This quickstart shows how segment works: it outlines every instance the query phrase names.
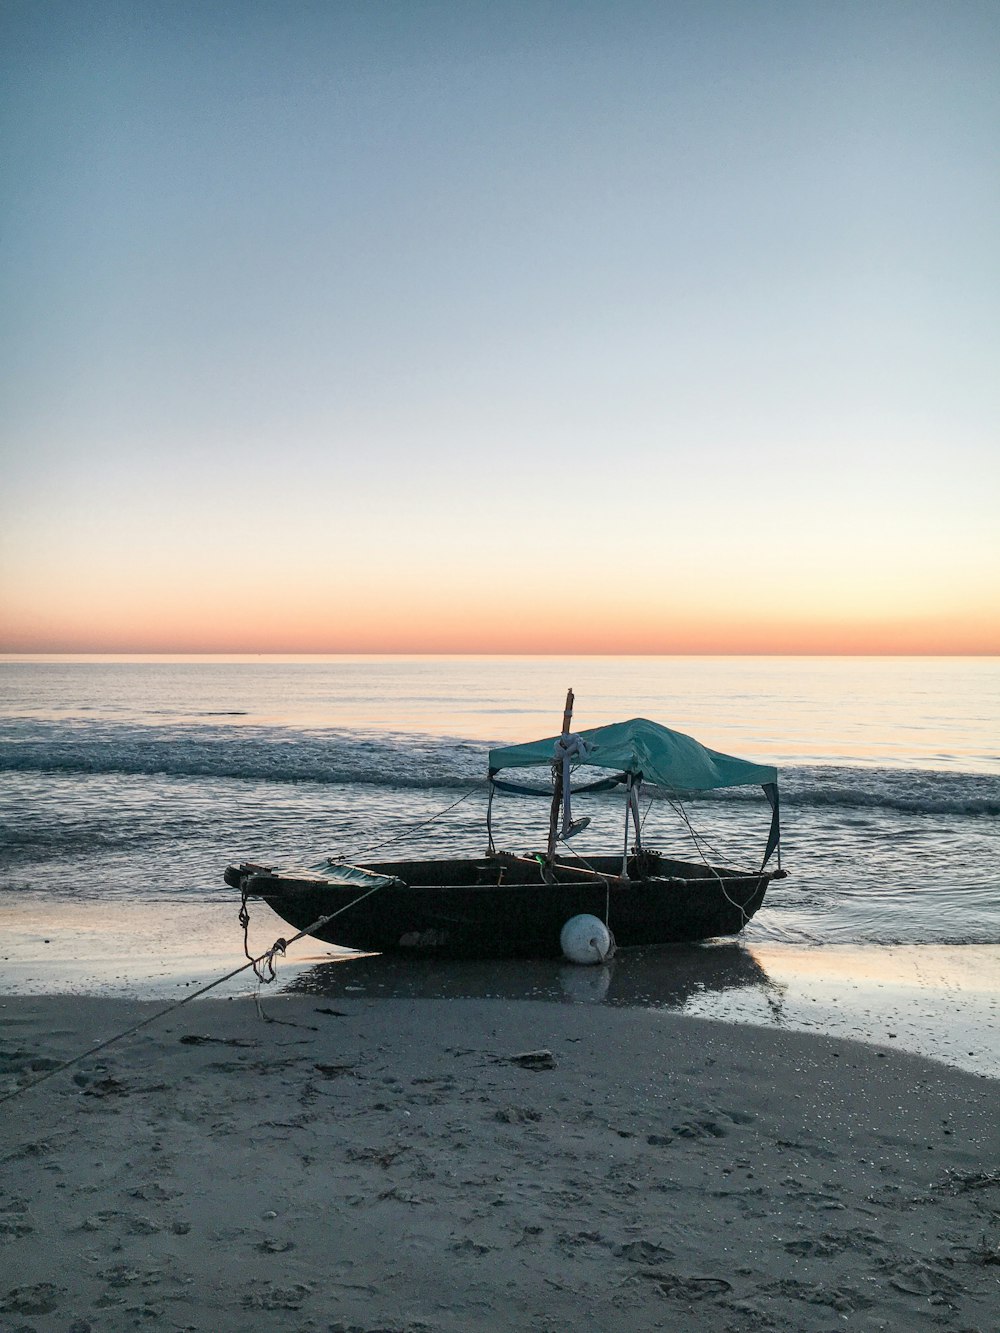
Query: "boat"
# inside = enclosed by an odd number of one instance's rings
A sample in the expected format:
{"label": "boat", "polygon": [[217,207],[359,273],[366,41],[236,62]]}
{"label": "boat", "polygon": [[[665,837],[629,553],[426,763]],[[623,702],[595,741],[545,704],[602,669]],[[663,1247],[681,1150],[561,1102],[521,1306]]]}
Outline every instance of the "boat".
{"label": "boat", "polygon": [[[780,826],[777,769],[711,750],[687,735],[640,717],[574,733],[571,729],[574,695],[568,692],[561,733],[539,741],[490,749],[488,761],[487,851],[480,857],[347,863],[328,858],[300,868],[245,861],[227,868],[224,881],[241,892],[244,928],[248,898],[260,898],[294,930],[348,950],[423,958],[540,958],[560,956],[566,923],[579,916],[598,918],[614,948],[671,944],[737,935],[760,908],[770,881],[786,876],[780,862]],[[706,860],[678,859],[643,845],[638,795],[644,785],[658,788],[676,804],[685,794],[746,785],[761,786],[772,812],[761,867],[753,870],[713,865]],[[495,794],[549,798],[549,835],[544,850],[515,852],[498,849],[492,826]],[[591,820],[572,818],[574,798],[624,788],[625,833],[619,853],[576,854],[568,844]],[[543,769],[548,785],[510,780],[520,769]],[[583,768],[604,774],[575,787],[571,778]],[[611,950],[597,943],[597,960]]]}

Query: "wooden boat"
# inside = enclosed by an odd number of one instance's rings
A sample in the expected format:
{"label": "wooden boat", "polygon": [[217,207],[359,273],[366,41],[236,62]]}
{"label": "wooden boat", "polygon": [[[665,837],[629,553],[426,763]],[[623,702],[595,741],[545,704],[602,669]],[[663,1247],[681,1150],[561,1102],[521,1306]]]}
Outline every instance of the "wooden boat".
{"label": "wooden boat", "polygon": [[[427,958],[495,958],[559,956],[561,931],[569,919],[585,913],[604,922],[618,947],[686,942],[739,933],[761,905],[769,882],[786,874],[780,867],[780,839],[776,769],[711,751],[689,737],[641,718],[573,734],[570,729],[573,699],[570,691],[559,737],[489,751],[488,852],[479,858],[380,862],[352,866],[326,859],[302,870],[244,861],[225,870],[225,880],[246,898],[260,897],[295,930],[348,949]],[[754,872],[671,858],[642,846],[637,796],[642,782],[657,784],[672,795],[751,783],[762,786],[772,810],[771,825],[761,867]],[[625,786],[625,836],[622,854],[572,857],[558,852],[590,820],[572,820],[572,796]],[[551,799],[547,850],[519,855],[496,849],[491,821],[495,791]],[[503,770],[541,766],[552,771],[550,787],[526,786],[498,778]],[[614,775],[571,789],[570,775],[581,766],[614,770]],[[773,852],[779,852],[776,870],[765,868]]]}

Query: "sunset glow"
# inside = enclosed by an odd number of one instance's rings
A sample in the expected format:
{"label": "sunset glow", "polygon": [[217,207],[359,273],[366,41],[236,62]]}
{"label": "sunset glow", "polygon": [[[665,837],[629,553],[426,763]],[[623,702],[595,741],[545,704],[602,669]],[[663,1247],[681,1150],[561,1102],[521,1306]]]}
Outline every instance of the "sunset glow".
{"label": "sunset glow", "polygon": [[1000,17],[990,7],[607,4],[153,6],[47,1],[4,5],[3,117],[13,139],[0,308],[7,372],[0,408],[0,652],[1000,654],[1000,478],[996,240],[1000,208],[993,148],[1000,125]]}

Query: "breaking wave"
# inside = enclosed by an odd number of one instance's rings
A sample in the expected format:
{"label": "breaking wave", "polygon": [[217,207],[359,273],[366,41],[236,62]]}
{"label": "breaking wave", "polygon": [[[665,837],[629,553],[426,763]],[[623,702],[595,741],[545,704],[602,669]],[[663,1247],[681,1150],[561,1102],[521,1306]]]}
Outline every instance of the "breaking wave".
{"label": "breaking wave", "polygon": [[[58,724],[25,719],[6,721],[0,730],[0,772],[163,776],[283,784],[309,783],[421,790],[466,788],[485,778],[487,745],[463,740],[414,734],[221,725],[139,726],[84,721]],[[1000,816],[1000,775],[922,769],[842,767],[831,765],[780,766],[781,797],[784,806],[893,811],[913,815],[992,817]],[[764,799],[755,787],[710,792],[696,799],[727,802]]]}

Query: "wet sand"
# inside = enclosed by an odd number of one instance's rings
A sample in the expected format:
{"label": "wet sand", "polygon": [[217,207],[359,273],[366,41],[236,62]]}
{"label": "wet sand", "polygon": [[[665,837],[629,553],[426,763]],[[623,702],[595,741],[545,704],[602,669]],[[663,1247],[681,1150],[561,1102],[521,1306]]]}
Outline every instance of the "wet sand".
{"label": "wet sand", "polygon": [[[27,894],[6,909],[0,988],[0,1094],[26,1089],[0,1105],[0,1330],[4,1333],[80,1333],[148,1327],[234,1333],[261,1319],[295,1333],[435,1333],[470,1329],[805,1330],[993,1330],[1000,1296],[1000,1132],[996,1113],[998,948],[818,949],[734,943],[620,955],[609,968],[574,968],[554,962],[427,965],[343,956],[306,940],[296,946],[258,1008],[249,973],[31,1088],[31,1079],[194,992],[243,960],[231,903],[53,903]],[[258,952],[287,930],[263,907],[255,914],[250,945]]]}
{"label": "wet sand", "polygon": [[[852,1038],[939,1059],[959,1069],[1000,1078],[1000,946],[834,946],[814,948],[754,941],[752,931],[744,940],[620,954],[608,969],[581,969],[555,962],[417,964],[351,956],[313,940],[301,940],[279,963],[276,989],[319,995],[492,998],[639,1007],[785,1030],[798,1030]],[[26,892],[5,900],[0,948],[0,994],[74,994],[174,1001],[241,965],[242,939],[232,898],[193,902],[185,899],[103,902],[97,899],[59,900]],[[254,953],[262,952],[290,929],[263,904],[254,904],[249,944]],[[253,987],[252,974],[244,974],[212,994],[219,996],[247,994]]]}
{"label": "wet sand", "polygon": [[[198,1000],[1,1105],[0,1329],[58,1333],[155,1327],[234,1333],[262,1319],[280,1330],[429,1332],[472,1329],[809,1330],[993,1329],[1000,1296],[1000,1183],[995,1081],[893,1051],[823,1036],[739,1026],[627,1006],[511,999],[385,998],[344,989],[336,1000],[309,993],[267,996],[263,1022],[252,999]],[[106,998],[19,996],[1,1000],[3,1091],[8,1091],[160,1007]]]}

